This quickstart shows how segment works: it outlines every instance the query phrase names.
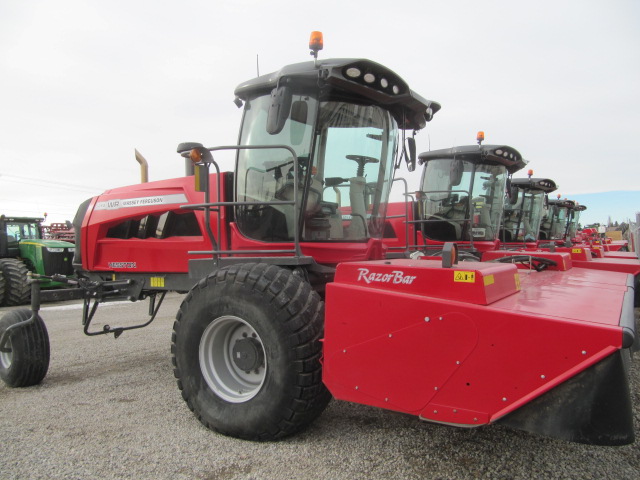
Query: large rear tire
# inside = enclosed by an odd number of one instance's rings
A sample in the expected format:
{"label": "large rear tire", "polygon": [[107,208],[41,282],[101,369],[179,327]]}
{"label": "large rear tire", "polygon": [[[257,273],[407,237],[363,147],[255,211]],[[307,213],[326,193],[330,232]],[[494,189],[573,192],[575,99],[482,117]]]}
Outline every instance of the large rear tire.
{"label": "large rear tire", "polygon": [[[10,333],[9,340],[4,350],[0,352],[0,377],[9,387],[25,387],[39,384],[44,378],[48,370],[50,358],[50,347],[47,329],[39,315],[31,324],[14,329]],[[9,326],[29,319],[33,313],[27,309],[18,309],[7,312],[0,320],[0,337]]]}
{"label": "large rear tire", "polygon": [[175,323],[172,341],[172,358],[178,385],[188,406],[205,426],[226,435],[251,440],[272,440],[282,438],[303,429],[322,413],[331,397],[322,382],[320,361],[323,326],[323,303],[307,282],[289,270],[266,264],[244,264],[222,269],[197,284],[183,301]]}
{"label": "large rear tire", "polygon": [[12,258],[0,259],[0,270],[5,280],[5,286],[4,303],[8,306],[14,306],[28,303],[30,296],[30,286],[28,282],[28,270],[24,263],[17,259]]}
{"label": "large rear tire", "polygon": [[0,305],[3,305],[4,301],[5,287],[5,282],[4,277],[1,270],[0,271]]}

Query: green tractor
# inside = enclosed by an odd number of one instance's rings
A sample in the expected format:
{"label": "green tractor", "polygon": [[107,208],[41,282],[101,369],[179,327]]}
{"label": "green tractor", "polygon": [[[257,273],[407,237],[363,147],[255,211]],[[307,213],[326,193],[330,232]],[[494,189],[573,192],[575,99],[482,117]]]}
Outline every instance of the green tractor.
{"label": "green tractor", "polygon": [[[49,276],[54,274],[69,275],[73,274],[72,261],[75,249],[75,244],[63,241],[43,239],[42,230],[42,224],[43,218],[19,217],[10,217],[0,214],[0,305],[12,306],[28,303],[30,295],[30,288],[28,280],[29,271],[40,275]],[[67,286],[50,280],[40,280],[42,288],[53,288]]]}

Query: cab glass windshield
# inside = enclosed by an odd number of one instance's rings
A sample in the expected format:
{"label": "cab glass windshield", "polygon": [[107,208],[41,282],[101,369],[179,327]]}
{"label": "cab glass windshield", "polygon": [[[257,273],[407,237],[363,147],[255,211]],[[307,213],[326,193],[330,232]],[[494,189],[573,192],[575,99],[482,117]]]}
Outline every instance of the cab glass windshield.
{"label": "cab glass windshield", "polygon": [[501,231],[501,240],[505,242],[532,242],[537,240],[539,230],[542,217],[543,205],[545,193],[541,191],[535,192],[526,192],[521,190],[516,203],[512,205],[508,201],[505,205],[503,224],[503,228]]}
{"label": "cab glass windshield", "polygon": [[419,201],[421,227],[424,235],[434,240],[444,241],[496,240],[504,202],[505,184],[507,173],[503,165],[482,165],[463,160],[446,158],[429,160],[424,168]]}
{"label": "cab glass windshield", "polygon": [[[238,164],[236,182],[236,199],[240,202],[255,202],[260,204],[236,206],[236,221],[242,233],[251,238],[264,241],[290,241],[294,239],[295,229],[300,228],[302,241],[366,241],[369,237],[381,237],[383,224],[380,220],[385,213],[396,146],[397,125],[388,112],[380,107],[333,101],[319,102],[311,96],[293,95],[290,115],[281,131],[275,134],[269,134],[266,127],[271,97],[267,95],[247,101],[240,141],[242,145],[290,145],[298,157],[298,180],[296,184],[293,157],[289,151],[282,149],[241,150],[238,155]],[[283,202],[294,202],[296,185],[298,193],[297,203],[301,213],[297,220],[294,205]]]}

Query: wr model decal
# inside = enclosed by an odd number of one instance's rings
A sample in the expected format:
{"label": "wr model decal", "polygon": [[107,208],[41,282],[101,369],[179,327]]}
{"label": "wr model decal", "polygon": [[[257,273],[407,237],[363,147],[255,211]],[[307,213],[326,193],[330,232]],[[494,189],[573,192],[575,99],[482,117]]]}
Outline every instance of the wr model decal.
{"label": "wr model decal", "polygon": [[162,195],[156,196],[125,199],[115,199],[99,202],[95,205],[95,210],[115,210],[119,209],[155,205],[163,205],[181,203],[186,203],[188,198],[183,194],[172,194],[168,195]]}

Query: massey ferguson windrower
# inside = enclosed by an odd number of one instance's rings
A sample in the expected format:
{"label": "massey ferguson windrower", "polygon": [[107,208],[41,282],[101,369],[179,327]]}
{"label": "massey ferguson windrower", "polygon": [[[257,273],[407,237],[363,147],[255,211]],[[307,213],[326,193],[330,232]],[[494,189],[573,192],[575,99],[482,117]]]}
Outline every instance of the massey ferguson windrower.
{"label": "massey ferguson windrower", "polygon": [[499,228],[505,199],[505,191],[509,185],[511,174],[523,168],[527,164],[516,149],[505,145],[482,145],[483,132],[478,132],[478,145],[457,146],[452,148],[420,153],[418,161],[423,167],[419,191],[415,192],[415,201],[410,202],[407,218],[402,215],[405,210],[405,204],[397,203],[390,205],[390,216],[384,239],[391,252],[420,251],[428,255],[439,255],[444,242],[457,242],[462,253],[475,255],[479,258],[484,251],[497,249]]}
{"label": "massey ferguson windrower", "polygon": [[545,178],[533,178],[533,171],[529,169],[528,178],[511,178],[510,189],[505,206],[499,237],[500,241],[500,248],[514,249],[529,248],[534,249],[536,246],[541,222],[545,206],[548,202],[548,194],[556,190],[557,186],[553,180]]}
{"label": "massey ferguson windrower", "polygon": [[[172,338],[172,359],[181,394],[200,421],[213,430],[244,439],[261,440],[279,439],[302,429],[320,415],[332,395],[336,398],[408,413],[429,421],[472,427],[498,422],[570,440],[598,444],[625,444],[634,440],[626,360],[636,335],[626,301],[632,288],[604,287],[596,305],[583,293],[585,312],[568,303],[562,291],[548,293],[538,284],[523,292],[515,265],[492,263],[457,264],[452,243],[445,246],[444,260],[385,260],[381,241],[392,172],[398,161],[398,132],[421,129],[439,107],[413,93],[397,74],[367,59],[318,60],[288,67],[238,86],[235,94],[245,107],[238,146],[228,147],[237,151],[235,172],[208,174],[218,149],[183,143],[178,150],[194,162],[195,176],[112,190],[83,204],[75,221],[79,231],[76,264],[86,295],[85,332],[122,334],[124,327],[90,328],[94,311],[87,300],[140,299],[172,290],[189,290],[177,315]],[[2,320],[3,331],[14,324],[2,354],[1,376],[13,386],[38,383],[47,371],[32,358],[44,359],[46,332],[35,303],[31,311],[12,312]]]}
{"label": "massey ferguson windrower", "polygon": [[[602,245],[596,245],[576,239],[580,212],[585,211],[587,207],[571,200],[558,198],[547,202],[543,207],[543,217],[536,247],[528,245],[526,249],[539,256],[541,252],[550,251],[570,254],[573,267],[612,272],[619,272],[631,275],[636,289],[634,305],[640,308],[640,261],[637,257],[609,256],[603,254]],[[500,248],[510,248],[510,245],[504,245]]]}
{"label": "massey ferguson windrower", "polygon": [[614,240],[606,235],[606,227],[598,225],[587,227],[579,231],[576,237],[578,241],[592,247],[600,248],[603,252],[604,256],[610,256],[616,258],[630,258],[637,259],[638,255],[634,252],[629,252],[629,244],[628,240]]}
{"label": "massey ferguson windrower", "polygon": [[544,217],[541,223],[540,231],[539,235],[540,239],[539,245],[543,247],[547,247],[551,244],[562,246],[571,246],[575,238],[578,229],[580,212],[584,211],[587,207],[579,204],[575,201],[567,199],[561,199],[558,193],[558,198],[553,200],[549,200],[547,206]]}

